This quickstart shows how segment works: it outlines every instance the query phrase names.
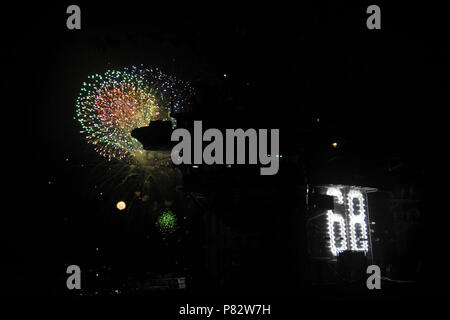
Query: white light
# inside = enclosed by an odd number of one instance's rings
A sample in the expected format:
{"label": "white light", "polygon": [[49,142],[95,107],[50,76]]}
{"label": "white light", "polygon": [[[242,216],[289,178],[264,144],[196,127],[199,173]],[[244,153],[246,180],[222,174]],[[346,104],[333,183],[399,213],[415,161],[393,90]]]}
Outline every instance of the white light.
{"label": "white light", "polygon": [[325,193],[329,196],[332,196],[337,198],[337,202],[340,204],[344,204],[344,200],[343,195],[341,189],[333,187],[327,189],[327,193]]}
{"label": "white light", "polygon": [[[369,247],[366,211],[365,194],[358,189],[350,189],[339,187],[328,187],[325,192],[329,196],[334,196],[334,202],[344,207],[338,207],[333,210],[328,210],[327,215],[328,231],[328,235],[330,239],[330,250],[334,256],[341,252],[349,249],[355,251],[360,251],[367,252]],[[335,234],[337,226],[339,234]]]}
{"label": "white light", "polygon": [[[328,210],[327,214],[328,222],[328,233],[330,240],[330,249],[334,256],[343,251],[347,250],[347,241],[345,225],[345,221],[343,216],[339,214],[335,214],[332,210]],[[335,229],[335,223],[339,224],[338,235],[338,239],[336,238]],[[341,243],[337,247],[337,239]]]}
{"label": "white light", "polygon": [[[350,235],[351,249],[357,251],[368,251],[368,241],[366,220],[365,209],[364,197],[362,193],[358,190],[353,189],[348,192],[347,197],[347,201],[349,217],[349,225]],[[358,224],[360,226],[361,234],[359,238],[357,236],[356,229]],[[355,206],[354,199],[357,199],[358,203],[358,210],[355,210]]]}

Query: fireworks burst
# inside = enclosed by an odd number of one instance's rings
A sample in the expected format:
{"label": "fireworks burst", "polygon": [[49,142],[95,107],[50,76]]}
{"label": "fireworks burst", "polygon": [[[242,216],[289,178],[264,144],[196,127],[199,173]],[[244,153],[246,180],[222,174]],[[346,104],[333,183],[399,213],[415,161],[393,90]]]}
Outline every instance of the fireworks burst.
{"label": "fireworks burst", "polygon": [[76,105],[76,111],[77,119],[83,128],[82,132],[89,143],[94,145],[97,152],[109,160],[128,157],[141,159],[140,154],[144,152],[142,145],[138,140],[131,136],[131,131],[136,128],[146,126],[153,120],[170,120],[174,124],[174,119],[170,117],[170,112],[182,112],[185,103],[193,92],[192,88],[187,84],[163,73],[158,69],[141,69],[134,66],[130,69],[126,68],[121,71],[109,70],[102,74],[95,74],[88,77],[89,81],[83,83]]}
{"label": "fireworks burst", "polygon": [[176,230],[177,226],[177,219],[175,214],[171,211],[167,209],[158,217],[158,218],[156,222],[156,226],[162,235],[164,237],[165,237],[172,233]]}

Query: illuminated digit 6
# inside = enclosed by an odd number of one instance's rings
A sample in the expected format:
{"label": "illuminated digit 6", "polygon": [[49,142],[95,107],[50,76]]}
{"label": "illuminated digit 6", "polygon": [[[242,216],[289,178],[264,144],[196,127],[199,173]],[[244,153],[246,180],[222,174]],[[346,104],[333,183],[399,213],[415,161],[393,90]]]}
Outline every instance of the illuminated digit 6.
{"label": "illuminated digit 6", "polygon": [[[347,250],[347,240],[345,226],[345,221],[343,217],[339,214],[335,214],[332,210],[328,210],[327,214],[328,222],[328,232],[330,240],[330,249],[334,256],[343,251]],[[334,231],[337,229],[337,232]]]}
{"label": "illuminated digit 6", "polygon": [[[328,229],[328,235],[330,239],[330,249],[333,255],[337,256],[336,255],[341,252],[347,250],[347,244],[346,229],[345,220],[343,216],[339,214],[334,213],[331,209],[327,211]],[[327,195],[335,197],[338,204],[344,204],[343,196],[341,190],[338,188],[327,188]]]}

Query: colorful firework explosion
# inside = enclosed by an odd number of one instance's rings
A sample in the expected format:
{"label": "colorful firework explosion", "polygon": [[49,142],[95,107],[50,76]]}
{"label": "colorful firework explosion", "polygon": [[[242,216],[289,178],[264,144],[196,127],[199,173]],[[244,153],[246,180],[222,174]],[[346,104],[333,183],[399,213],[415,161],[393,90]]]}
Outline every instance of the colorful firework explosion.
{"label": "colorful firework explosion", "polygon": [[166,209],[158,218],[156,222],[156,226],[162,235],[164,237],[172,233],[176,230],[177,226],[177,220],[176,216],[173,212],[168,209]]}
{"label": "colorful firework explosion", "polygon": [[129,156],[134,157],[143,150],[140,142],[131,136],[131,131],[136,128],[149,125],[150,121],[159,120],[170,120],[174,124],[174,119],[170,117],[170,112],[179,112],[183,110],[184,105],[193,92],[192,88],[187,84],[163,73],[158,69],[141,69],[134,66],[130,69],[126,68],[121,71],[109,70],[102,74],[95,74],[88,77],[89,82],[84,82],[76,104],[76,117],[83,129],[81,133],[85,134],[88,142],[94,145],[97,152],[108,159],[121,159]]}

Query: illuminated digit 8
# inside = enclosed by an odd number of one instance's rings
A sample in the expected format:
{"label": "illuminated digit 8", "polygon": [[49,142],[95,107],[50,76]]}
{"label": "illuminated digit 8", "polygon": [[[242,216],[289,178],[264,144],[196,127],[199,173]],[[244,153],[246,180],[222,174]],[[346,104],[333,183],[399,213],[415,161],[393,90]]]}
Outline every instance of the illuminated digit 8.
{"label": "illuminated digit 8", "polygon": [[[368,252],[368,241],[366,220],[365,209],[364,197],[362,193],[358,190],[350,190],[347,195],[347,201],[349,213],[349,222],[350,238],[351,250]],[[360,229],[360,233],[358,237],[357,230],[358,225]],[[357,208],[356,208],[354,200],[357,200],[358,204]]]}

